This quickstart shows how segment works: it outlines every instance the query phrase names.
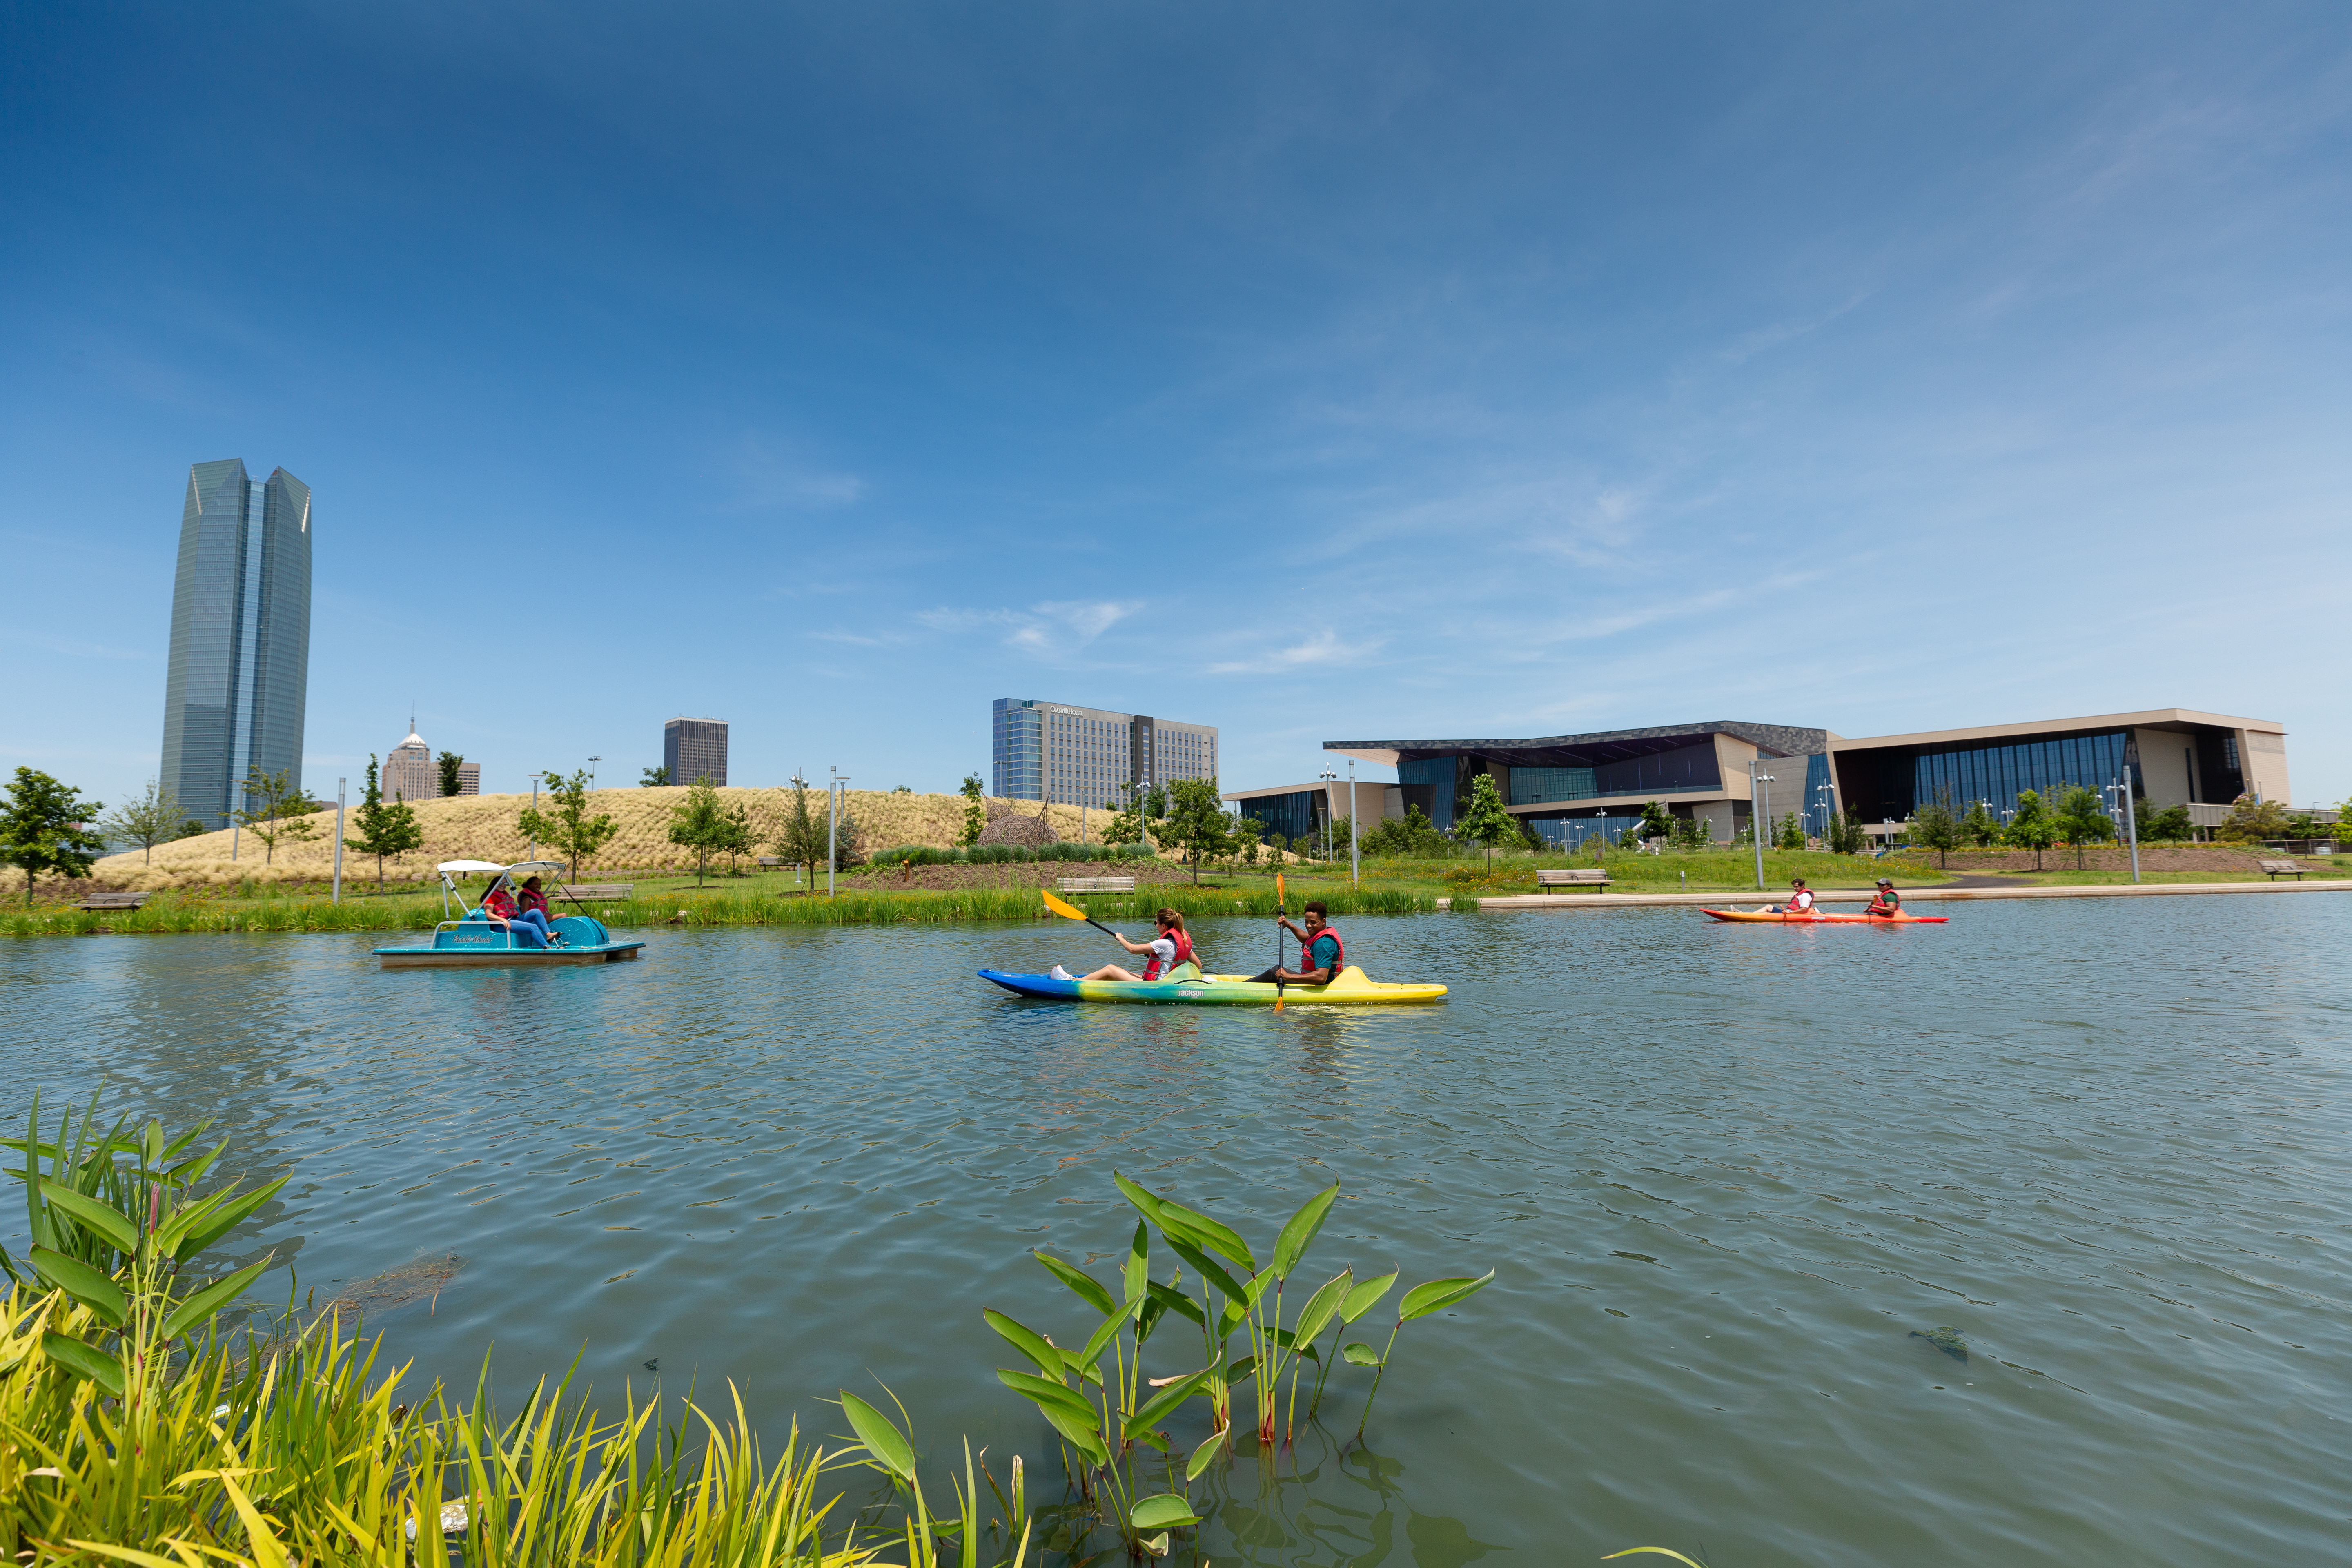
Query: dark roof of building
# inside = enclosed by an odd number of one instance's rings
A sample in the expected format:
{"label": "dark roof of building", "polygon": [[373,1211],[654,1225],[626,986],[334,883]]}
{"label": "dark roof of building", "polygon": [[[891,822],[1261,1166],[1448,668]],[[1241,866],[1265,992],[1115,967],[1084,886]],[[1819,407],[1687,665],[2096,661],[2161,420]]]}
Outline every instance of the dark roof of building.
{"label": "dark roof of building", "polygon": [[1703,722],[1524,739],[1339,741],[1323,742],[1323,749],[1392,765],[1395,762],[1467,753],[1508,766],[1588,766],[1668,751],[1699,742],[1718,732],[1748,742],[1772,756],[1807,755],[1826,751],[1829,734],[1825,730],[1730,721]]}

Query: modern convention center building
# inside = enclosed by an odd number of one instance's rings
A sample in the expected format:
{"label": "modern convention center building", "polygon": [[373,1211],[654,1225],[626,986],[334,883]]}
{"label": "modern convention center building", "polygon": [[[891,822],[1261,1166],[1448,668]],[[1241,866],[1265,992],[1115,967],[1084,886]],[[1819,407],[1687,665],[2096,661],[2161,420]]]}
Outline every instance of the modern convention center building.
{"label": "modern convention center building", "polygon": [[[1901,823],[1919,805],[1944,797],[1959,812],[1981,799],[1993,813],[2013,810],[2021,790],[2048,794],[2066,784],[2102,790],[2129,775],[2135,800],[2159,807],[2186,803],[2199,826],[2215,826],[2240,795],[2290,802],[2284,726],[2277,721],[2173,709],[1850,739],[1825,729],[1725,721],[1524,739],[1328,741],[1323,750],[1397,770],[1396,784],[1360,786],[1360,807],[1380,791],[1380,816],[1402,817],[1413,805],[1443,830],[1466,807],[1476,774],[1490,774],[1506,806],[1538,835],[1570,847],[1597,832],[1616,836],[1639,821],[1643,805],[1655,800],[1676,816],[1705,820],[1717,840],[1734,837],[1760,806],[1769,821],[1795,813],[1810,834],[1821,835],[1833,811],[1867,824]],[[1343,804],[1323,783],[1228,794],[1244,815],[1290,823]]]}

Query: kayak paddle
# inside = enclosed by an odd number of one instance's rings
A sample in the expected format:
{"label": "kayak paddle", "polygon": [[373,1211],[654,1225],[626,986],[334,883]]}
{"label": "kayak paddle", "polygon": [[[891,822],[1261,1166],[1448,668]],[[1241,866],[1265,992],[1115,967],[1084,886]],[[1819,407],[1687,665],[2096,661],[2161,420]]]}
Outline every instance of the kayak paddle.
{"label": "kayak paddle", "polygon": [[1040,891],[1047,908],[1054,913],[1063,918],[1090,924],[1108,934],[1118,935],[1101,923],[1094,921],[1081,910],[1050,892]]}
{"label": "kayak paddle", "polygon": [[1276,979],[1277,996],[1275,1010],[1282,1010],[1284,987],[1279,973],[1282,966],[1284,949],[1282,919],[1286,916],[1286,897],[1283,872],[1277,870],[1276,879],[1277,897],[1277,921],[1276,932],[1277,949]]}

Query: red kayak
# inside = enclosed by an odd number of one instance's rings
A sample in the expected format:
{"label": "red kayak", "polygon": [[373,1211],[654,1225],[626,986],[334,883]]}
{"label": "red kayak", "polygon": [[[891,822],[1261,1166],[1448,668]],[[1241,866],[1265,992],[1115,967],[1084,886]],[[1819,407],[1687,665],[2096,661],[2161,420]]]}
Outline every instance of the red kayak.
{"label": "red kayak", "polygon": [[1814,924],[1821,923],[1890,924],[1909,923],[1947,923],[1948,917],[1915,915],[1901,913],[1890,916],[1873,916],[1856,913],[1821,913],[1801,914],[1707,910],[1701,911],[1720,921]]}

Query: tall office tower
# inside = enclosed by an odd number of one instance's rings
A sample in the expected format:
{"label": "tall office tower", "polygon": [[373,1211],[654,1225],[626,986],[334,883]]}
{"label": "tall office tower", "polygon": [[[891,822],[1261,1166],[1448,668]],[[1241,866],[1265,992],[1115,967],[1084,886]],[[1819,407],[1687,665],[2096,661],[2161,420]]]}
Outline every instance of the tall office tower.
{"label": "tall office tower", "polygon": [[1217,777],[1217,729],[1119,712],[1009,698],[995,700],[992,707],[993,794],[1002,798],[1040,800],[1088,806],[1125,805],[1129,785],[1146,789],[1181,778]]}
{"label": "tall office tower", "polygon": [[209,829],[229,826],[229,813],[246,805],[242,784],[253,772],[284,773],[297,787],[301,784],[311,580],[310,489],[280,467],[266,480],[251,480],[241,458],[193,465],[184,498],[173,608],[161,776],[188,816]]}
{"label": "tall office tower", "polygon": [[[440,769],[428,744],[423,741],[412,717],[411,732],[385,756],[380,777],[380,795],[384,804],[440,798],[442,792]],[[458,768],[459,796],[479,795],[479,763],[461,762]]]}
{"label": "tall office tower", "polygon": [[725,786],[728,782],[729,726],[725,721],[680,717],[665,723],[664,763],[672,784],[689,784],[706,777],[713,785]]}

